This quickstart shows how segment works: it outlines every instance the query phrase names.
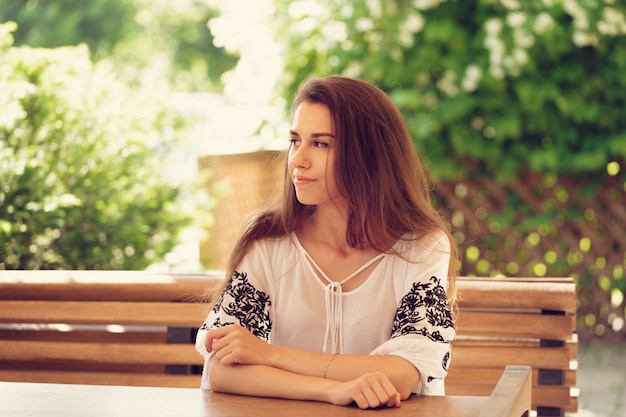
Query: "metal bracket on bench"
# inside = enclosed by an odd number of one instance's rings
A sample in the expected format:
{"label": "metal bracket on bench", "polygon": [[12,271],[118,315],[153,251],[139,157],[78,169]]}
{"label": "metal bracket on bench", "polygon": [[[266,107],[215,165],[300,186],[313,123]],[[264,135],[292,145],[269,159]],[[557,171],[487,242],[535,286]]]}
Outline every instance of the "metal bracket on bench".
{"label": "metal bracket on bench", "polygon": [[[195,344],[196,336],[198,330],[197,328],[181,327],[168,327],[167,330],[166,343],[186,343]],[[202,367],[191,365],[165,365],[165,374],[172,374],[183,375],[192,374],[202,374]]]}
{"label": "metal bracket on bench", "polygon": [[[565,371],[557,369],[538,369],[538,385],[565,385]],[[553,407],[537,407],[537,416],[557,416],[559,417],[564,416],[564,409]],[[541,347],[564,347],[566,342],[559,340],[545,340],[543,339],[539,341]],[[565,312],[552,310],[542,310],[542,314],[549,315],[565,315]]]}

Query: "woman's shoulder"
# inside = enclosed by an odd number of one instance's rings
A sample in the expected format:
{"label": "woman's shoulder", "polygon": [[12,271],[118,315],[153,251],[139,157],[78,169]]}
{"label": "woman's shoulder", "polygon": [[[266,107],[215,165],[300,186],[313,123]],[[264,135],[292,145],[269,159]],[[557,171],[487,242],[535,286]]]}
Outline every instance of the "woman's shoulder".
{"label": "woman's shoulder", "polygon": [[293,258],[294,253],[297,252],[297,246],[292,236],[290,235],[273,238],[261,238],[253,243],[245,257],[249,260],[253,260],[253,262],[261,262],[276,266],[283,264]]}
{"label": "woman's shoulder", "polygon": [[294,246],[288,236],[276,238],[262,238],[254,241],[249,248],[235,269],[237,273],[244,274],[252,283],[265,291],[271,291],[272,286],[272,282],[285,275],[286,271],[292,269],[294,265],[294,261],[297,257]]}
{"label": "woman's shoulder", "polygon": [[407,234],[398,241],[394,248],[399,254],[414,262],[419,261],[434,253],[438,253],[450,255],[451,251],[451,245],[448,235],[442,231],[438,230],[421,235],[411,234]]}
{"label": "woman's shoulder", "polygon": [[286,250],[292,249],[296,246],[293,238],[293,234],[288,234],[288,235],[277,237],[265,237],[258,240],[254,242],[253,246],[267,251]]}

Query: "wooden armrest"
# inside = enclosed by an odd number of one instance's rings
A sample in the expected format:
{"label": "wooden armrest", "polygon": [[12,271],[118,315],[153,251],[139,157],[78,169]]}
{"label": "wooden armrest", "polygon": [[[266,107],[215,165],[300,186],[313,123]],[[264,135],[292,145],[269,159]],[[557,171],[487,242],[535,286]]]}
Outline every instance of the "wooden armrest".
{"label": "wooden armrest", "polygon": [[531,407],[531,366],[508,365],[498,382],[485,407],[478,417],[520,417],[529,416]]}

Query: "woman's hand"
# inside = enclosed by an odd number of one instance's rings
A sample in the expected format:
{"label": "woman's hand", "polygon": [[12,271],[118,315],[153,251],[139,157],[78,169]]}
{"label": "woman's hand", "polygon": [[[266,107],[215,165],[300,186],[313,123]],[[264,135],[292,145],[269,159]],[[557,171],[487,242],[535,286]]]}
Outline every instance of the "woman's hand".
{"label": "woman's hand", "polygon": [[344,382],[340,382],[338,386],[334,386],[330,394],[331,402],[337,405],[348,405],[354,402],[360,409],[383,407],[401,407],[401,396],[385,374],[380,371],[375,373],[367,373],[360,377],[350,381]]}
{"label": "woman's hand", "polygon": [[255,365],[268,364],[269,353],[271,349],[271,345],[256,337],[252,333],[240,326],[234,324],[226,326],[212,329],[207,333],[205,341],[205,346],[208,352],[214,352],[215,358],[225,365],[233,365],[242,364]]}

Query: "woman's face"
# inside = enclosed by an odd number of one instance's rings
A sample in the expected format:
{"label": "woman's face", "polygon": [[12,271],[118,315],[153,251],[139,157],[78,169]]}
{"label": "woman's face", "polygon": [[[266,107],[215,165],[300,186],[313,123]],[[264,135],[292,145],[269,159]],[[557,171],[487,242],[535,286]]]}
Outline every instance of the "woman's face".
{"label": "woman's face", "polygon": [[328,107],[322,104],[304,101],[296,109],[293,116],[290,133],[290,145],[288,157],[288,167],[298,200],[301,204],[310,205],[337,204],[338,200],[343,198],[338,191],[334,174],[334,161],[337,139],[333,127],[332,119]]}

